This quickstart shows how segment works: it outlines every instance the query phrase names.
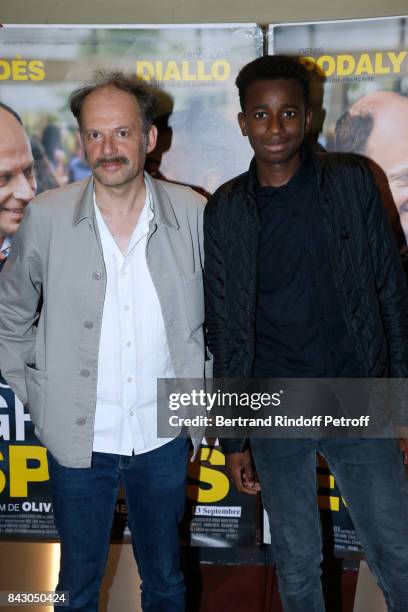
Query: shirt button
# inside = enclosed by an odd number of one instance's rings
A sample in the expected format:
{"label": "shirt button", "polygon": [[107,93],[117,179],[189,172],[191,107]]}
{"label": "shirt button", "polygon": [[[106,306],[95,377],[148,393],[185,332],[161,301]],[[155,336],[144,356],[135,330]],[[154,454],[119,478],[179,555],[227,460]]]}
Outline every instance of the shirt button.
{"label": "shirt button", "polygon": [[80,372],[80,374],[81,376],[87,378],[85,377],[89,377],[90,373],[91,372],[87,369],[82,369]]}
{"label": "shirt button", "polygon": [[87,329],[91,329],[95,326],[94,325],[92,321],[85,321],[84,323],[84,327]]}
{"label": "shirt button", "polygon": [[125,311],[129,311],[130,310],[130,306],[129,305],[125,305],[124,308]]}
{"label": "shirt button", "polygon": [[127,343],[126,341],[126,346],[129,347],[133,344],[131,343],[133,342],[129,341]]}
{"label": "shirt button", "polygon": [[76,424],[80,426],[82,426],[86,424],[86,419],[82,417],[81,418],[77,418],[76,420]]}
{"label": "shirt button", "polygon": [[102,275],[100,271],[94,271],[92,274],[92,278],[95,280],[100,280],[102,277]]}

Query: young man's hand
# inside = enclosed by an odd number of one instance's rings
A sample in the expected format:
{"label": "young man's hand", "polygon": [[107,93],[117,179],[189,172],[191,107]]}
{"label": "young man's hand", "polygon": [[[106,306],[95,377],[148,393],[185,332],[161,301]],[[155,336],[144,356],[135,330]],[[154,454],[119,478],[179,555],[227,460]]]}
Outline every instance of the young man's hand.
{"label": "young man's hand", "polygon": [[227,472],[230,478],[234,483],[238,491],[250,494],[255,495],[259,492],[261,488],[254,470],[251,455],[249,450],[233,453],[226,455],[226,464]]}

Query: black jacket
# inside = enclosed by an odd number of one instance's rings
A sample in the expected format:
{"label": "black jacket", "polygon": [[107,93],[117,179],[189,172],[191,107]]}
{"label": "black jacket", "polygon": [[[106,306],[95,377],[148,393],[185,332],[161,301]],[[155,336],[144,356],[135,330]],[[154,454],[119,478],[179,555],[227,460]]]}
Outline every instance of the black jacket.
{"label": "black jacket", "polygon": [[[318,177],[318,204],[328,232],[330,255],[335,284],[347,328],[354,345],[364,377],[408,378],[408,292],[398,252],[380,196],[370,172],[360,157],[346,154],[321,153],[312,155]],[[256,187],[253,173],[247,172],[222,185],[210,199],[205,210],[205,268],[206,328],[208,347],[214,357],[214,377],[250,377],[254,358],[255,332],[254,328],[257,290],[257,257],[260,226],[256,202]]]}

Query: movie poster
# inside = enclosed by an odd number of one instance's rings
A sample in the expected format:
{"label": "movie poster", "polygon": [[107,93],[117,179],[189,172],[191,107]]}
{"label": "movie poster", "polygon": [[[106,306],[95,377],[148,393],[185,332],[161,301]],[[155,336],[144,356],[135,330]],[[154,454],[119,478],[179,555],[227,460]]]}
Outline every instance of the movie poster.
{"label": "movie poster", "polygon": [[[158,144],[147,160],[147,169],[153,176],[190,185],[205,194],[210,194],[222,183],[247,169],[252,153],[246,139],[242,138],[236,119],[240,107],[234,81],[240,67],[263,53],[262,29],[253,24],[235,25],[105,27],[4,27],[0,29],[0,100],[20,113],[32,143],[39,192],[85,178],[91,173],[82,155],[76,123],[67,106],[68,95],[97,70],[122,70],[135,73],[154,86],[158,110],[156,122],[159,133]],[[0,538],[44,539],[57,537],[53,521],[45,450],[35,437],[29,414],[12,392],[5,381],[0,381]],[[258,509],[254,501],[233,491],[224,471],[225,459],[219,449],[210,450],[204,446],[199,457],[190,467],[187,510],[183,530],[184,543],[196,546],[223,548],[249,547],[256,545]],[[128,535],[126,524],[127,509],[124,497],[119,495],[112,535],[114,539]]]}
{"label": "movie poster", "polygon": [[34,428],[26,409],[11,390],[4,379],[0,375],[0,539],[18,538],[41,539],[55,538],[56,532],[53,520],[52,506],[49,485],[48,467],[45,448],[39,443],[34,433]]}
{"label": "movie poster", "polygon": [[[66,104],[70,92],[99,68],[133,71],[154,85],[158,104],[158,145],[147,160],[147,169],[153,176],[191,185],[203,193],[211,193],[222,183],[247,169],[252,153],[235,120],[239,107],[234,80],[240,67],[263,53],[262,30],[257,26],[170,26],[111,28],[73,27],[5,27],[0,29],[0,100],[14,108],[21,115],[32,141],[39,191],[82,179],[90,174],[80,148],[77,128]],[[324,23],[270,26],[268,34],[269,53],[288,53],[300,55],[313,78],[312,97],[314,117],[312,138],[317,146],[328,150],[354,151],[371,159],[401,249],[408,234],[408,20],[403,17]],[[5,383],[0,380],[0,538],[45,539],[54,535],[45,449],[36,441],[29,415]],[[230,551],[233,563],[243,549],[253,550],[262,538],[259,524],[260,510],[256,498],[237,494],[225,475],[225,459],[219,450],[203,446],[196,462],[190,466],[186,519],[182,532],[184,542],[209,551]],[[331,527],[337,554],[361,551],[344,503],[326,466],[318,465],[318,498],[324,522]],[[118,500],[113,537],[123,537],[128,509],[122,496]],[[264,542],[269,531],[264,528]]]}
{"label": "movie poster", "polygon": [[186,512],[182,527],[182,542],[200,548],[200,560],[204,562],[221,563],[239,563],[256,564],[263,562],[264,554],[258,547],[262,540],[261,512],[260,496],[252,496],[239,493],[229,479],[225,470],[225,457],[218,446],[208,446],[204,444],[201,448],[197,460],[189,465]]}
{"label": "movie poster", "polygon": [[234,26],[138,26],[132,29],[73,27],[55,28],[5,27],[0,30],[0,100],[15,109],[21,116],[35,146],[44,150],[51,163],[54,177],[59,185],[83,178],[89,171],[81,155],[76,123],[67,106],[68,95],[97,70],[120,70],[135,73],[155,87],[158,111],[159,144],[149,158],[148,169],[154,176],[194,186],[208,193],[233,176],[245,170],[251,157],[250,148],[242,137],[236,119],[239,106],[234,81],[239,68],[262,53],[262,31],[257,25],[240,25]]}
{"label": "movie poster", "polygon": [[408,17],[393,17],[389,18],[270,26],[268,40],[270,53],[286,53],[299,55],[312,76],[313,81],[311,102],[314,112],[313,132],[312,137],[323,148],[329,151],[353,152],[369,158],[379,186],[400,247],[404,247],[408,237]]}

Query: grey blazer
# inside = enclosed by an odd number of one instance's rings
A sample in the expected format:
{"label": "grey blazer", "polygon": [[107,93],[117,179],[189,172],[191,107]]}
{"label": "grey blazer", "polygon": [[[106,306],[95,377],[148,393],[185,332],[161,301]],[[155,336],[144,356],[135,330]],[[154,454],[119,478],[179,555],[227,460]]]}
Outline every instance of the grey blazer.
{"label": "grey blazer", "polygon": [[[98,353],[106,283],[106,275],[101,245],[94,213],[92,178],[41,194],[28,206],[20,227],[14,238],[12,251],[0,275],[0,368],[4,377],[23,403],[28,402],[30,414],[38,437],[62,465],[70,467],[87,467],[91,464],[97,381]],[[150,224],[146,250],[147,262],[161,307],[175,376],[182,378],[202,378],[211,374],[211,360],[206,363],[203,333],[204,311],[202,270],[203,266],[202,220],[204,199],[189,188],[159,181],[145,175],[152,193],[154,217]],[[41,292],[43,296],[43,304],[36,328],[37,309]]]}

